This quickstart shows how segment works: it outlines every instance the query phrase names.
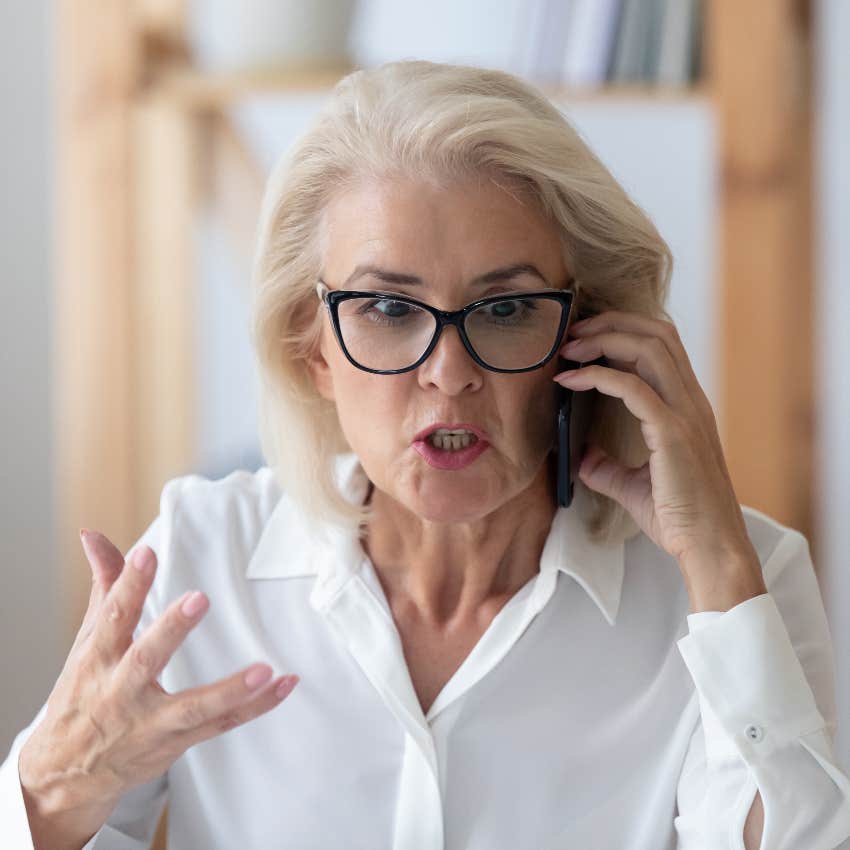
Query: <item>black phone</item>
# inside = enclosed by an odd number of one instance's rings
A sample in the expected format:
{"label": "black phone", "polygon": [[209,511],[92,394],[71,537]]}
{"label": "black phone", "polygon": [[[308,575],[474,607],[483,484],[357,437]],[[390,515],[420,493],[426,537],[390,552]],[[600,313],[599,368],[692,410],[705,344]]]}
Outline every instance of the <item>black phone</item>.
{"label": "black phone", "polygon": [[[574,490],[574,480],[586,448],[591,409],[592,398],[589,390],[577,392],[569,388],[556,383],[557,404],[556,495],[558,506],[569,507],[572,502]],[[596,359],[583,364],[560,357],[564,371],[594,364],[607,365],[607,360],[603,355]]]}

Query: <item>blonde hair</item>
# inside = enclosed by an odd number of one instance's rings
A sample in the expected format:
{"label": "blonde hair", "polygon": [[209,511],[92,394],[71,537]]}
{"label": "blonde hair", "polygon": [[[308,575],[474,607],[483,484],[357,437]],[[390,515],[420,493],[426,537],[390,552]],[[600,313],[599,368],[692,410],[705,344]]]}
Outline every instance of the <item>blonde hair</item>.
{"label": "blonde hair", "polygon": [[[319,344],[323,314],[314,289],[323,264],[323,212],[333,196],[358,183],[400,176],[439,183],[476,176],[523,187],[560,230],[565,260],[574,275],[578,318],[613,309],[671,321],[665,307],[672,267],[672,253],[646,214],[634,202],[545,95],[521,79],[504,72],[471,66],[408,59],[356,71],[339,80],[314,122],[281,157],[267,182],[259,222],[253,269],[252,341],[257,354],[259,377],[259,435],[264,455],[283,489],[309,518],[362,528],[371,517],[371,508],[343,498],[334,470],[338,453],[351,451],[339,425],[335,404],[318,394],[306,365]],[[594,440],[615,458],[632,467],[642,465],[650,457],[637,420],[620,400],[591,390],[593,417],[589,426]],[[593,507],[587,529],[597,542],[616,543],[635,534],[638,526],[617,502],[588,489]]]}

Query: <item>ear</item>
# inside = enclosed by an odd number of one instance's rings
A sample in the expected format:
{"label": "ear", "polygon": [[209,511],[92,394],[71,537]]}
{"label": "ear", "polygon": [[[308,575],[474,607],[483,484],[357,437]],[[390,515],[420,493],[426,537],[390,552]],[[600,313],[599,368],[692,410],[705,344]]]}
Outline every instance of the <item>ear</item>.
{"label": "ear", "polygon": [[308,369],[314,384],[317,390],[322,397],[330,401],[334,401],[335,397],[332,370],[325,356],[325,335],[322,334],[321,344],[308,359],[307,364]]}

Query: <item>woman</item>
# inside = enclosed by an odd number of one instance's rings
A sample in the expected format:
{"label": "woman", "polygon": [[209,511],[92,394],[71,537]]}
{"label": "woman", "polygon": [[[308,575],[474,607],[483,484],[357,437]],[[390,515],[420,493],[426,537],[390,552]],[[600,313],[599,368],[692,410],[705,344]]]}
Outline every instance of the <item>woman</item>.
{"label": "woman", "polygon": [[[215,481],[188,474],[164,485],[159,515],[133,549],[147,569],[133,570],[103,534],[91,533],[84,545],[95,575],[89,612],[50,700],[16,740],[1,772],[7,848],[146,848],[167,798],[173,848],[617,848],[832,848],[850,834],[850,781],[836,766],[831,739],[836,727],[831,640],[805,537],[736,501],[710,407],[664,307],[672,258],[660,235],[555,109],[531,87],[507,74],[410,60],[357,72],[341,81],[324,111],[271,175],[262,211],[255,268],[254,336],[262,378],[262,444],[270,465]],[[556,501],[556,418],[560,387],[589,413],[588,442],[568,508]]]}

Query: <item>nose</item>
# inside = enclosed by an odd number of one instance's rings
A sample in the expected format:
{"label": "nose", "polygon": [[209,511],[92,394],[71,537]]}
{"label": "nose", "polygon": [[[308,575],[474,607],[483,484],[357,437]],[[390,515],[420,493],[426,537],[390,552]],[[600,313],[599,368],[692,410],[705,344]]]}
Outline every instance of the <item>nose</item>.
{"label": "nose", "polygon": [[465,347],[456,326],[447,325],[443,330],[435,347],[422,365],[417,370],[420,385],[427,387],[435,386],[448,395],[455,395],[461,392],[479,389],[483,381],[483,368],[477,364]]}

